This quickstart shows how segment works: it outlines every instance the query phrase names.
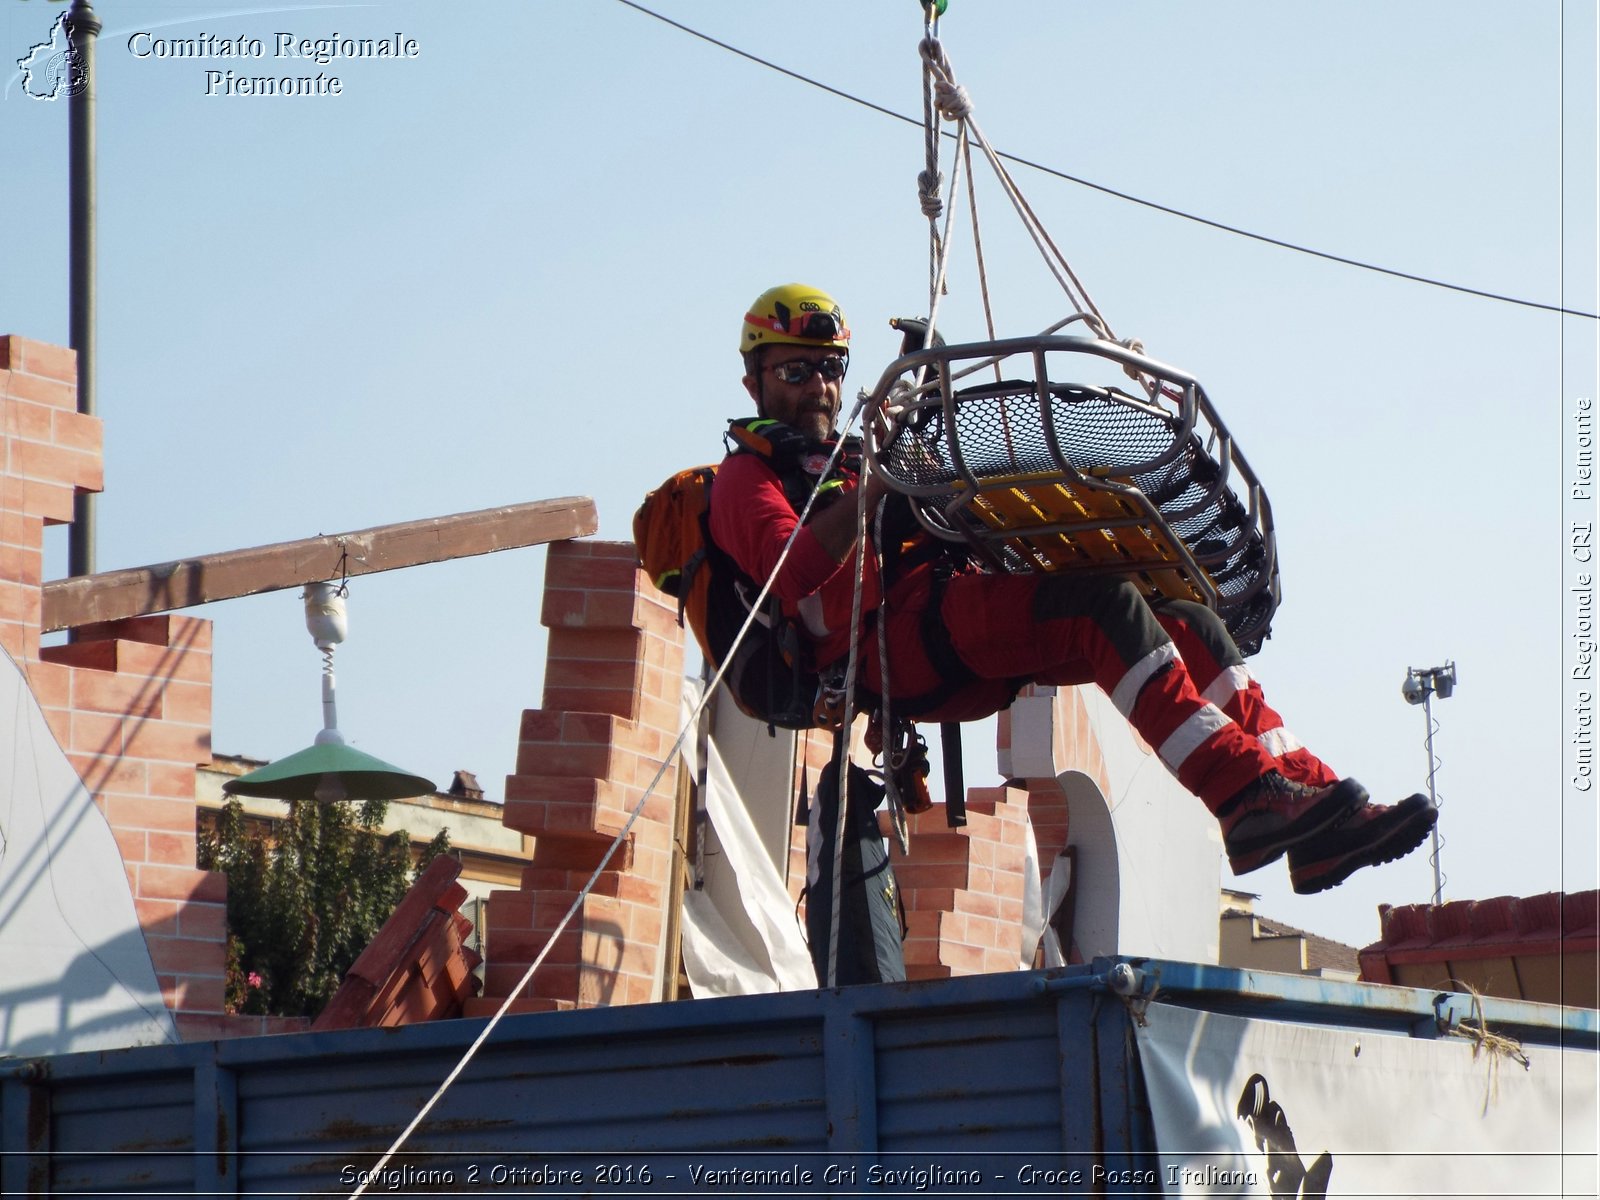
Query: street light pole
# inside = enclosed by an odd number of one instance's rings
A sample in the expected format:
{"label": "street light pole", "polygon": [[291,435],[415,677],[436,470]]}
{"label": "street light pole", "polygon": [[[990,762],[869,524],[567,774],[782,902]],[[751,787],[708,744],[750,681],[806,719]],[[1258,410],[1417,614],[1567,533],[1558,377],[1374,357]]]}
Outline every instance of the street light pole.
{"label": "street light pole", "polygon": [[[78,380],[78,412],[91,416],[96,414],[95,314],[96,310],[95,41],[102,28],[88,0],[74,0],[67,14],[68,36],[81,71],[81,80],[69,95],[69,266],[70,282],[69,345],[76,351]],[[74,515],[68,538],[68,575],[76,577],[95,573],[95,495],[85,492],[74,496]]]}

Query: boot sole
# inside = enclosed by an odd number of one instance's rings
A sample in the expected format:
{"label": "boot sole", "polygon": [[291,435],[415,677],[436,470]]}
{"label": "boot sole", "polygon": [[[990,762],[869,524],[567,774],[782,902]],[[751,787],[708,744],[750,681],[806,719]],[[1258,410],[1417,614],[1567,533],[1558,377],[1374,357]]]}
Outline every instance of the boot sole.
{"label": "boot sole", "polygon": [[1358,831],[1347,828],[1335,828],[1293,848],[1289,853],[1289,867],[1292,886],[1296,894],[1311,895],[1338,886],[1357,870],[1394,861],[1412,852],[1427,838],[1436,823],[1437,811],[1424,795],[1415,794],[1398,803],[1384,827]]}
{"label": "boot sole", "polygon": [[1230,868],[1235,875],[1243,875],[1270,864],[1294,846],[1342,822],[1364,806],[1369,797],[1365,788],[1353,779],[1344,779],[1331,786],[1323,800],[1308,810],[1294,823],[1277,832],[1268,840],[1258,845],[1253,844],[1229,855]]}

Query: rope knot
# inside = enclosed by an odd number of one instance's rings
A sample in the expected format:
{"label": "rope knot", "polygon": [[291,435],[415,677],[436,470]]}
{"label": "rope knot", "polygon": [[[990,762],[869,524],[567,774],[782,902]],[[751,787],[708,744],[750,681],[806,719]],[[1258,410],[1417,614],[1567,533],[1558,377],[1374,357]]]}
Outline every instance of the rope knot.
{"label": "rope knot", "polygon": [[935,99],[941,115],[951,121],[964,121],[970,117],[973,105],[967,90],[961,85],[955,83],[947,78],[941,78],[935,82]]}
{"label": "rope knot", "polygon": [[[1119,344],[1136,354],[1144,355],[1144,346],[1141,340],[1134,337],[1119,340]],[[1141,371],[1130,365],[1125,365],[1123,369],[1126,376],[1136,382],[1143,382],[1143,375]]]}
{"label": "rope knot", "polygon": [[922,213],[931,220],[937,220],[942,213],[942,201],[940,195],[943,182],[942,173],[934,170],[924,170],[917,175],[918,196]]}

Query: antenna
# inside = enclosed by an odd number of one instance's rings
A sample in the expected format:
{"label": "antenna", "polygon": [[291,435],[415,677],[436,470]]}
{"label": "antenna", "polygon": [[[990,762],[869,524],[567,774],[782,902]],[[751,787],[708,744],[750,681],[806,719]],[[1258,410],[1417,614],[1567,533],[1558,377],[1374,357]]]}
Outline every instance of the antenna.
{"label": "antenna", "polygon": [[[1406,678],[1402,685],[1402,695],[1408,704],[1424,706],[1426,729],[1426,750],[1428,761],[1428,789],[1430,801],[1437,810],[1438,802],[1435,790],[1435,773],[1439,764],[1434,755],[1433,740],[1436,725],[1431,712],[1431,700],[1434,695],[1446,700],[1453,694],[1456,682],[1456,669],[1453,661],[1447,660],[1441,667],[1408,668]],[[1443,879],[1440,863],[1441,838],[1437,820],[1433,826],[1430,859],[1433,868],[1434,886],[1432,902],[1436,905],[1442,903]]]}

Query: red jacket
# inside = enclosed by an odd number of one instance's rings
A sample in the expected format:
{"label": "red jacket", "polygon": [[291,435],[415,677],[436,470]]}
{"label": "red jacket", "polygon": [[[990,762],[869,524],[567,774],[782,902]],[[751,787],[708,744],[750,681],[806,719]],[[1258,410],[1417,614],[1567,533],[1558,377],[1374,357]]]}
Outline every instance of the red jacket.
{"label": "red jacket", "polygon": [[[798,519],[779,478],[768,461],[754,453],[734,453],[725,458],[716,475],[710,507],[711,537],[759,585],[769,577]],[[772,593],[780,599],[787,614],[794,616],[811,639],[817,667],[825,666],[848,653],[856,569],[854,553],[836,564],[808,529],[802,529],[773,585]],[[875,555],[869,555],[862,595],[862,617],[875,610],[881,594]],[[837,502],[856,503],[853,479]]]}

